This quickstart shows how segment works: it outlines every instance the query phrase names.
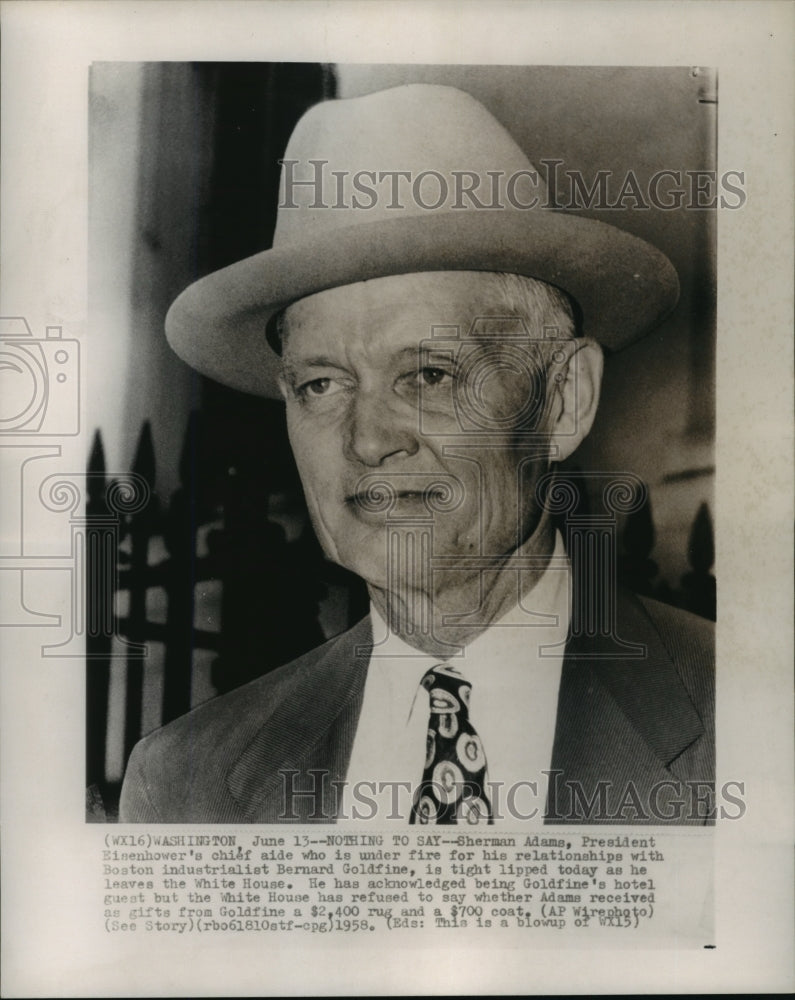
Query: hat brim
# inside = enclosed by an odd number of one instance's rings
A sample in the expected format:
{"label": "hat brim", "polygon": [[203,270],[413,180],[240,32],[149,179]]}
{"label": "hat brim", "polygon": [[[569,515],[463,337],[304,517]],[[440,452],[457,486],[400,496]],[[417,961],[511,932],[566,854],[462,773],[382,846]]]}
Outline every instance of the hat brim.
{"label": "hat brim", "polygon": [[519,212],[481,210],[406,217],[342,227],[313,237],[276,246],[209,275],[190,285],[173,303],[166,318],[166,336],[176,353],[198,371],[237,390],[278,399],[278,358],[265,339],[269,317],[298,299],[327,289],[366,280],[405,273],[448,270],[503,271],[533,277],[563,289],[576,301],[581,312],[581,330],[612,350],[620,349],[647,333],[674,308],[680,291],[676,271],[666,256],[645,241],[605,223],[552,210]]}

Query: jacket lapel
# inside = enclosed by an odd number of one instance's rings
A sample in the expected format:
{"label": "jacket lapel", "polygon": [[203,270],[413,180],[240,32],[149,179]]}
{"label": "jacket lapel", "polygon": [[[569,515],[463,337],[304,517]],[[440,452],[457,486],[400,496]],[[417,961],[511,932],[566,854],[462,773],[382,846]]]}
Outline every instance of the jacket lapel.
{"label": "jacket lapel", "polygon": [[[614,822],[643,820],[653,796],[656,809],[665,812],[674,793],[668,787],[677,776],[677,759],[704,734],[704,726],[655,628],[639,601],[625,592],[618,597],[617,633],[643,645],[644,654],[630,659],[605,643],[580,635],[570,637],[566,645],[558,704],[546,822]],[[366,618],[316,657],[309,655],[278,691],[276,707],[227,774],[227,787],[240,808],[243,822],[330,822],[339,812],[335,783],[345,780],[361,708],[372,642],[370,619]],[[588,802],[596,803],[590,815],[581,814]],[[647,821],[666,822],[659,813]]]}
{"label": "jacket lapel", "polygon": [[229,790],[249,822],[292,822],[332,821],[337,813],[337,782],[344,782],[361,707],[372,642],[371,622],[366,618],[340,637],[317,658],[309,655],[278,692],[278,705],[230,770],[226,780]]}
{"label": "jacket lapel", "polygon": [[[610,637],[602,640],[580,635],[569,638],[564,656],[547,809],[547,822],[618,822],[625,821],[683,822],[669,813],[675,795],[676,761],[705,731],[701,720],[651,620],[635,596],[619,592],[616,634],[629,637],[644,648],[640,655],[628,658]],[[583,816],[588,801],[596,804],[589,817]]]}

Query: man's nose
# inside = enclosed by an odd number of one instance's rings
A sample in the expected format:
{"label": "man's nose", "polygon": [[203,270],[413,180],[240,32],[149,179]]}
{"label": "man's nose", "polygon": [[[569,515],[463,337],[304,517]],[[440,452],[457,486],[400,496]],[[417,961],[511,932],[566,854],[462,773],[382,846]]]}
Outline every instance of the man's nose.
{"label": "man's nose", "polygon": [[350,412],[345,444],[345,457],[350,461],[357,462],[369,467],[378,467],[391,456],[414,455],[419,448],[418,431],[416,424],[417,414],[409,412],[404,413],[380,392],[358,393]]}

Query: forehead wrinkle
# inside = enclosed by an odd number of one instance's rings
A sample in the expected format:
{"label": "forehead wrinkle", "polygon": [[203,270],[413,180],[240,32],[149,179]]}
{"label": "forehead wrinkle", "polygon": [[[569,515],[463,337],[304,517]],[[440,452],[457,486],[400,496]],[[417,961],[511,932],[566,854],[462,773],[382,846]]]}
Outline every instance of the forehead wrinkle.
{"label": "forehead wrinkle", "polygon": [[286,354],[282,356],[282,369],[284,376],[290,380],[296,380],[299,376],[299,368],[310,369],[315,368],[322,369],[334,369],[341,370],[340,364],[336,361],[328,357],[321,355],[304,358],[292,358]]}
{"label": "forehead wrinkle", "polygon": [[433,326],[458,327],[457,340],[471,344],[480,352],[498,348],[504,338],[486,335],[472,326],[477,319],[522,319],[531,341],[541,344],[546,340],[529,329],[528,318],[512,303],[508,303],[495,275],[494,274],[425,273],[374,279],[325,291],[298,301],[285,311],[285,326],[289,320],[291,334],[306,329],[310,335],[300,346],[310,352],[315,348],[323,357],[317,359],[320,363],[343,364],[383,365],[411,354],[417,355],[422,348],[433,348]]}
{"label": "forehead wrinkle", "polygon": [[[350,311],[333,310],[325,316],[322,308],[318,307],[315,314],[303,315],[290,330],[290,339],[285,341],[285,364],[322,365],[336,367],[359,364],[366,365],[388,365],[418,358],[430,331],[428,324],[389,303],[374,304],[363,308],[354,306]],[[302,331],[312,331],[307,338],[299,335]]]}

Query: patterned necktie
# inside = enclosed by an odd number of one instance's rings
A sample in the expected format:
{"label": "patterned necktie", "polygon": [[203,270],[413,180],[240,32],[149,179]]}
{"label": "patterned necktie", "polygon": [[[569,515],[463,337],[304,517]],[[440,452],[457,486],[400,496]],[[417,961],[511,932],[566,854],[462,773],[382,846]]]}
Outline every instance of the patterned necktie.
{"label": "patterned necktie", "polygon": [[468,720],[471,685],[452,667],[439,663],[426,672],[420,683],[428,691],[430,702],[430,716],[427,736],[425,764],[421,783],[415,795],[410,822],[424,824],[493,823],[491,805],[485,790],[486,772],[486,759],[480,738]]}

